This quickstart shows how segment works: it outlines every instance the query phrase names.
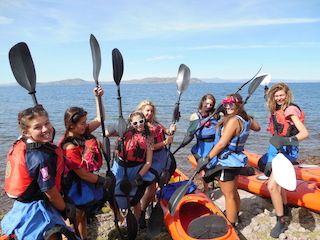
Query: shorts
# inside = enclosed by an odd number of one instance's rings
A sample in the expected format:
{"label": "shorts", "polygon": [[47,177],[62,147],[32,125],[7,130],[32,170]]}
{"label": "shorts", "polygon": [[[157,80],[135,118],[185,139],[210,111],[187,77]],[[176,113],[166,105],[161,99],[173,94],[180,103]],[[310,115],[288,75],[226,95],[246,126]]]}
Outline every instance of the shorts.
{"label": "shorts", "polygon": [[241,168],[241,167],[237,168],[227,169],[222,169],[218,171],[211,175],[211,178],[215,178],[219,180],[220,181],[225,182],[232,181],[236,178],[235,177],[239,175]]}

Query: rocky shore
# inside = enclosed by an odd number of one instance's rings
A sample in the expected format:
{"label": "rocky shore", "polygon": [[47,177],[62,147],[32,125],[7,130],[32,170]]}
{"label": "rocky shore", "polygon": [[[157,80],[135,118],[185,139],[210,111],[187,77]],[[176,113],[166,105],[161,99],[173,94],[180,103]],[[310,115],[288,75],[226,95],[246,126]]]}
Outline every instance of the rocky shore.
{"label": "rocky shore", "polygon": [[[261,197],[239,189],[241,200],[241,209],[242,209],[240,217],[241,221],[237,226],[238,234],[241,240],[257,240],[274,239],[269,236],[271,230],[276,222],[276,218],[269,214],[274,210],[270,199]],[[305,208],[299,207],[292,207],[291,212],[293,216],[287,219],[287,230],[280,235],[279,239],[298,240],[320,240],[320,214],[311,211]],[[117,239],[118,234],[114,226],[113,213],[107,205],[101,214],[98,214],[91,222],[88,227],[88,239],[107,240]],[[224,198],[219,188],[210,189],[210,197],[219,208],[223,210],[225,209],[224,202]],[[7,201],[1,203],[0,214],[0,221],[4,215],[12,206],[12,200],[6,197]],[[167,231],[165,227],[163,227],[162,232],[153,240],[168,240],[172,239]],[[304,159],[303,163],[316,164],[320,162],[318,157],[311,157]],[[143,240],[148,239],[146,236],[146,230],[141,230],[136,240]],[[196,178],[195,183],[201,190],[202,186],[202,182]],[[0,233],[2,233],[1,228]]]}
{"label": "rocky shore", "polygon": [[[241,240],[257,240],[274,239],[269,236],[271,230],[276,222],[276,218],[269,215],[273,210],[272,202],[269,199],[254,195],[243,190],[239,190],[242,210],[240,217],[241,221],[237,226],[238,234]],[[288,228],[284,233],[280,235],[279,239],[298,240],[320,240],[320,214],[311,211],[305,208],[297,207],[292,207],[291,211],[292,217],[288,218],[287,221]],[[114,229],[113,216],[111,212],[99,214],[95,220],[90,224],[89,239],[97,239],[101,240],[108,239],[117,239],[117,233]],[[224,198],[219,188],[210,191],[210,196],[215,203],[224,211]],[[167,240],[172,239],[164,226],[161,233],[162,234],[152,239],[159,240]],[[141,230],[136,240],[142,240],[147,239],[145,230]],[[196,184],[201,188],[201,182],[196,180]],[[109,211],[106,208],[105,211]]]}

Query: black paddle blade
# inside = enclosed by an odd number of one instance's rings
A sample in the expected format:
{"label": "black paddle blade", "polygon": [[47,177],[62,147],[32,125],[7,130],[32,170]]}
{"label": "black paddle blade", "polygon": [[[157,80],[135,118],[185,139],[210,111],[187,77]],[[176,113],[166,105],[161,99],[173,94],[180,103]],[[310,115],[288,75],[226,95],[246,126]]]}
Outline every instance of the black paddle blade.
{"label": "black paddle blade", "polygon": [[127,124],[123,117],[120,116],[118,120],[118,133],[120,137],[123,137],[127,129]]}
{"label": "black paddle blade", "polygon": [[123,60],[122,56],[120,52],[116,47],[115,49],[113,49],[112,53],[113,71],[113,77],[116,84],[117,85],[119,85],[123,74],[124,69]]}
{"label": "black paddle blade", "polygon": [[146,234],[148,238],[152,238],[156,236],[160,233],[164,223],[163,222],[164,215],[159,200],[158,200],[157,204],[152,209],[152,210],[148,223],[147,232]]}
{"label": "black paddle blade", "polygon": [[175,107],[173,114],[172,122],[174,123],[179,122],[180,117],[181,115],[180,116],[179,106],[179,102],[176,102]]}
{"label": "black paddle blade", "polygon": [[[108,163],[109,163],[111,159],[110,146],[110,141],[108,137],[103,137],[103,143],[102,148],[105,159]],[[110,170],[109,168],[108,170]]]}
{"label": "black paddle blade", "polygon": [[108,191],[113,193],[115,188],[116,182],[116,178],[112,171],[108,170],[106,173],[106,177],[110,179],[111,183],[110,184],[110,188],[109,186]]}
{"label": "black paddle blade", "polygon": [[161,188],[162,189],[166,183],[167,184],[169,182],[170,174],[168,171],[164,170],[164,172],[163,170],[160,176],[159,184],[159,188]]}
{"label": "black paddle blade", "polygon": [[130,240],[135,240],[137,235],[138,229],[138,224],[136,219],[134,215],[130,209],[128,209],[128,213],[126,217],[127,224],[128,238]]}
{"label": "black paddle blade", "polygon": [[251,95],[252,95],[259,86],[260,84],[263,80],[268,74],[265,74],[255,78],[250,85],[248,89],[248,95],[244,102],[244,104],[246,104]]}
{"label": "black paddle blade", "polygon": [[97,40],[93,34],[91,34],[90,37],[90,43],[92,56],[93,62],[93,77],[96,83],[96,85],[99,85],[98,79],[101,67],[101,53],[99,44]]}
{"label": "black paddle blade", "polygon": [[9,59],[11,68],[17,82],[23,87],[28,90],[30,94],[34,94],[36,91],[35,92],[36,82],[36,74],[34,64],[28,47],[26,43],[22,42],[20,42],[11,48],[9,52]]}
{"label": "black paddle blade", "polygon": [[[124,176],[120,184],[120,189],[125,195],[129,196],[132,189],[132,185],[129,179],[128,180],[128,176],[124,175]],[[129,205],[128,207],[130,207]]]}
{"label": "black paddle blade", "polygon": [[170,215],[174,216],[175,213],[178,205],[182,198],[186,193],[188,190],[188,189],[192,182],[192,179],[189,179],[189,180],[186,184],[182,185],[177,189],[175,191],[171,197],[168,204],[170,213]]}

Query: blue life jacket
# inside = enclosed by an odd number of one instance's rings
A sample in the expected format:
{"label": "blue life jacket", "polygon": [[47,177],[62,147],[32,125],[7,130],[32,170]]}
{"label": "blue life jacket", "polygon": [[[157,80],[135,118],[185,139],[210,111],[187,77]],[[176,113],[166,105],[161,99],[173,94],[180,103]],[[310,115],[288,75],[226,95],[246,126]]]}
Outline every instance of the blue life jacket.
{"label": "blue life jacket", "polygon": [[[242,153],[246,141],[249,135],[250,131],[251,121],[246,121],[241,117],[237,115],[235,117],[241,121],[242,121],[243,128],[242,129],[240,133],[232,139],[226,147],[218,154],[217,159],[216,165],[219,165],[231,167],[242,167],[246,164],[248,160],[246,155]],[[218,129],[220,130],[215,132],[218,134],[218,138],[220,139],[221,135],[221,129]]]}
{"label": "blue life jacket", "polygon": [[211,119],[200,129],[200,130],[196,132],[196,138],[202,141],[207,141],[214,142],[215,132],[214,126],[219,122],[213,117],[208,116],[208,117],[202,117],[202,115],[198,112],[197,111],[197,115],[199,118],[199,122],[197,128],[199,128],[202,124],[204,122],[209,118]]}

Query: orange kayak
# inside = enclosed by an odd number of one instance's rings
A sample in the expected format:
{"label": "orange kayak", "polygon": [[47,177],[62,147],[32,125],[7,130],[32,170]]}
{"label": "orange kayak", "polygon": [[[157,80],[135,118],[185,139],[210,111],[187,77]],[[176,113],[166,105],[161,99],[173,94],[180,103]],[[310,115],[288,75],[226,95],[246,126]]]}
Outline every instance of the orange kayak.
{"label": "orange kayak", "polygon": [[[289,204],[296,206],[304,207],[316,212],[320,213],[320,201],[319,203],[320,195],[320,183],[311,181],[297,180],[297,186],[295,191],[286,191],[287,196],[287,200]],[[239,188],[243,189],[252,193],[264,196],[269,198],[270,196],[269,192],[267,188],[267,182],[268,178],[264,174],[260,173],[256,173],[255,175],[251,176],[245,176],[239,175],[238,184]]]}
{"label": "orange kayak", "polygon": [[[287,199],[288,203],[292,205],[297,206],[304,207],[316,212],[320,212],[320,183],[318,182],[301,180],[297,180],[297,186],[295,191],[286,191]],[[255,194],[270,198],[269,192],[267,188],[267,177],[262,173],[257,173],[252,176],[245,176],[239,175],[238,182],[238,187],[245,190]],[[252,160],[254,156],[258,161],[261,155],[245,152],[245,154]],[[195,169],[196,166],[196,162],[195,158],[191,155],[189,158],[189,160]],[[255,167],[254,165],[251,166]]]}
{"label": "orange kayak", "polygon": [[[168,206],[168,200],[162,199],[161,204],[164,214],[164,222],[169,233],[174,240],[192,240],[197,239],[232,240],[234,239],[241,240],[237,235],[235,230],[222,212],[207,196],[197,189],[192,194],[187,194],[183,197],[178,205],[174,216],[171,217]],[[177,169],[169,183],[188,180],[187,176]],[[207,236],[206,239],[202,237]]]}
{"label": "orange kayak", "polygon": [[[316,165],[300,164],[296,165],[294,165],[294,167],[296,174],[297,179],[308,181],[311,181],[320,182],[320,166]],[[243,151],[248,157],[248,163],[249,165],[258,169],[258,162],[260,158],[262,155],[245,151]]]}

